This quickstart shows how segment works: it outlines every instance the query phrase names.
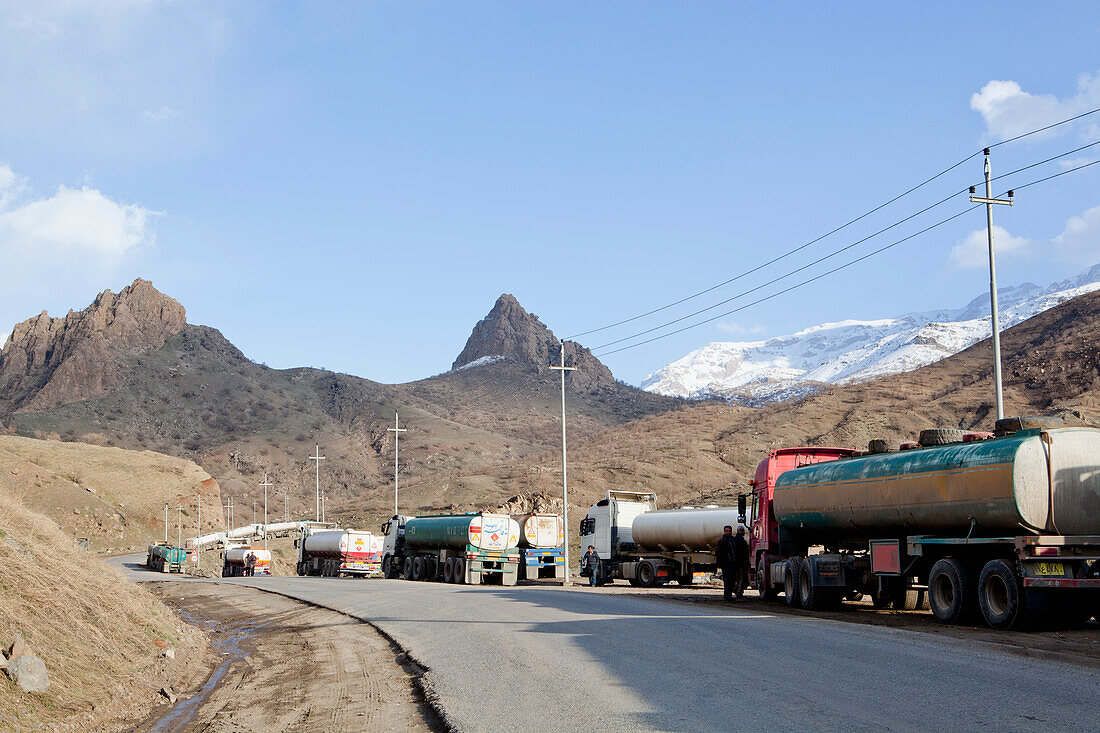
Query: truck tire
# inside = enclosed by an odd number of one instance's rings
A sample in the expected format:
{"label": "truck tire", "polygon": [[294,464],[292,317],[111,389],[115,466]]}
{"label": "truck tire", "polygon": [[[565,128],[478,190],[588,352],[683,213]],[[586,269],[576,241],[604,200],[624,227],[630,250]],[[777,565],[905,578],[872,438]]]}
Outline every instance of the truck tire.
{"label": "truck tire", "polygon": [[785,599],[788,606],[792,608],[801,608],[801,600],[799,594],[799,572],[795,565],[793,560],[787,560],[784,572],[784,587]]}
{"label": "truck tire", "polygon": [[956,558],[944,558],[934,564],[929,574],[928,582],[929,600],[932,613],[940,622],[953,624],[966,622],[973,615],[977,602],[973,570],[968,564]]}
{"label": "truck tire", "polygon": [[414,558],[410,556],[404,559],[402,575],[405,580],[412,580],[413,576]]}
{"label": "truck tire", "polygon": [[382,562],[381,568],[382,574],[384,578],[393,578],[393,560],[391,555],[385,555]]}
{"label": "truck tire", "polygon": [[778,596],[778,589],[769,583],[766,573],[766,568],[762,562],[758,561],[756,575],[756,584],[761,597],[768,602],[772,602],[776,600]]}
{"label": "truck tire", "polygon": [[454,563],[454,582],[457,584],[465,584],[466,580],[465,578],[466,564],[464,558],[455,558]]}
{"label": "truck tire", "polygon": [[413,562],[412,569],[412,580],[417,581],[421,581],[426,579],[427,572],[425,567],[426,559],[421,557],[416,557]]}
{"label": "truck tire", "polygon": [[804,558],[801,564],[798,581],[799,595],[801,606],[804,610],[815,611],[828,610],[834,608],[840,598],[839,591],[842,589],[814,585],[811,565],[808,558]]}
{"label": "truck tire", "polygon": [[454,583],[454,570],[455,562],[454,558],[447,558],[444,563],[443,578],[444,583]]}
{"label": "truck tire", "polygon": [[929,429],[921,431],[918,442],[922,447],[946,445],[956,443],[961,443],[964,439],[965,431],[958,429]]}
{"label": "truck tire", "polygon": [[868,444],[868,451],[873,454],[896,452],[900,450],[901,444],[901,440],[891,439],[871,439]]}
{"label": "truck tire", "polygon": [[656,570],[652,562],[648,561],[641,561],[636,568],[636,577],[640,586],[650,588],[655,586],[657,582],[656,575]]}
{"label": "truck tire", "polygon": [[925,599],[926,595],[925,590],[902,587],[896,589],[891,599],[893,608],[896,610],[913,611],[921,609],[925,604]]}
{"label": "truck tire", "polygon": [[1011,562],[1001,559],[989,561],[983,568],[978,581],[978,599],[983,617],[991,628],[1003,630],[1025,626],[1027,618],[1027,597],[1021,581],[1017,576]]}

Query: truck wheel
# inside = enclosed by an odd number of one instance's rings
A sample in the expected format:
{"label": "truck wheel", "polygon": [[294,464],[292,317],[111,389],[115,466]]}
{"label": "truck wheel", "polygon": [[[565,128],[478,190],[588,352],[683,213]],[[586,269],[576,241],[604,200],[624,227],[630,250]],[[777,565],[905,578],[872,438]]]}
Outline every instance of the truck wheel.
{"label": "truck wheel", "polygon": [[788,606],[792,608],[801,607],[801,600],[799,594],[799,574],[794,565],[792,560],[787,560],[784,572],[784,585],[785,599]]}
{"label": "truck wheel", "polygon": [[406,557],[403,564],[403,570],[402,575],[404,579],[409,580],[413,579],[414,558],[410,557]]}
{"label": "truck wheel", "polygon": [[983,617],[988,625],[995,629],[1004,630],[1024,625],[1027,616],[1026,597],[1023,587],[1010,562],[1003,560],[992,560],[985,565],[980,575],[978,583],[978,598]]}
{"label": "truck wheel", "polygon": [[466,564],[464,558],[455,558],[454,565],[454,582],[457,584],[465,584],[465,578]]}
{"label": "truck wheel", "polygon": [[454,583],[454,558],[447,558],[444,563],[443,580],[446,583]]}
{"label": "truck wheel", "polygon": [[426,579],[433,582],[440,580],[440,570],[438,558],[432,558],[427,561],[429,570],[428,577]]}
{"label": "truck wheel", "polygon": [[656,570],[652,562],[644,561],[637,566],[636,573],[636,577],[640,586],[650,588],[656,586]]}
{"label": "truck wheel", "polygon": [[942,623],[964,623],[973,613],[976,603],[973,571],[969,565],[956,558],[944,558],[934,564],[929,574],[928,584],[930,605],[933,615]]}
{"label": "truck wheel", "polygon": [[386,555],[383,559],[381,567],[382,574],[384,578],[392,578],[392,556]]}
{"label": "truck wheel", "polygon": [[426,576],[425,567],[425,558],[417,557],[413,560],[411,580],[420,581],[424,580]]}
{"label": "truck wheel", "polygon": [[806,558],[802,560],[798,582],[801,607],[805,610],[819,611],[828,609],[834,606],[839,597],[837,589],[814,586],[810,561]]}
{"label": "truck wheel", "polygon": [[916,589],[901,587],[894,592],[892,599],[892,605],[895,610],[915,611],[922,608],[925,602],[925,592],[920,589]]}
{"label": "truck wheel", "polygon": [[771,602],[776,600],[778,596],[778,589],[769,583],[767,578],[766,569],[763,563],[758,561],[756,576],[756,584],[761,597],[766,601]]}

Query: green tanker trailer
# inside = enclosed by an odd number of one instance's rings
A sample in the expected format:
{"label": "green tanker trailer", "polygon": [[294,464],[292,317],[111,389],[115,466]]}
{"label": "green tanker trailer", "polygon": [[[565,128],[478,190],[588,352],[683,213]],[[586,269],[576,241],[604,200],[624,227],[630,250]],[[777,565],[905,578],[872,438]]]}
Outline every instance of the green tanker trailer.
{"label": "green tanker trailer", "polygon": [[483,580],[498,579],[504,585],[516,585],[520,556],[517,546],[519,535],[518,523],[509,516],[486,513],[465,513],[467,514],[412,517],[396,515],[382,526],[384,536],[382,568],[385,577],[473,584],[480,584]]}
{"label": "green tanker trailer", "polygon": [[865,455],[837,448],[797,448],[774,451],[758,467],[753,486],[753,526],[751,552],[757,587],[769,599],[783,592],[789,605],[810,609],[834,607],[869,594],[876,606],[914,609],[928,603],[937,619],[951,624],[981,615],[991,627],[1002,629],[1030,625],[1044,612],[1054,611],[1084,619],[1100,611],[1100,429],[1055,427],[1011,430],[1025,423],[1017,419],[998,421],[998,438],[974,433],[966,442]]}
{"label": "green tanker trailer", "polygon": [[146,565],[151,570],[164,573],[176,572],[183,573],[187,557],[187,552],[184,548],[173,547],[163,543],[158,543],[148,546]]}

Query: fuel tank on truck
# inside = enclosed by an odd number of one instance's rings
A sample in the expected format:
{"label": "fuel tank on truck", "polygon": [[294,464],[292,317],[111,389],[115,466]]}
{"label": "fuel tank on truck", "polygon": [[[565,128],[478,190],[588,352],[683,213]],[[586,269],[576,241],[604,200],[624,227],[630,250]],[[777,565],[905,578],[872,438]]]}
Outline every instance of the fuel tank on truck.
{"label": "fuel tank on truck", "polygon": [[783,527],[820,534],[844,532],[845,536],[915,535],[925,533],[982,536],[1014,536],[1031,530],[1060,535],[1100,535],[1100,430],[1089,428],[1057,428],[1045,430],[1027,430],[993,439],[842,459],[789,470],[777,477],[774,494],[774,514]]}
{"label": "fuel tank on truck", "polygon": [[465,549],[469,545],[483,551],[505,551],[517,547],[519,532],[519,527],[516,521],[507,515],[484,513],[468,513],[459,515],[440,515],[416,517],[407,520],[405,526],[405,542],[409,547]]}
{"label": "fuel tank on truck", "polygon": [[563,546],[564,540],[563,523],[561,515],[555,514],[527,514],[514,516],[519,528],[519,546],[530,548],[554,548]]}
{"label": "fuel tank on truck", "polygon": [[640,514],[633,519],[631,533],[634,542],[638,547],[671,551],[711,551],[723,534],[724,526],[729,525],[735,529],[738,525],[738,512],[736,508],[709,507],[651,511]]}
{"label": "fuel tank on truck", "polygon": [[380,539],[375,537],[372,533],[353,530],[322,530],[307,535],[304,540],[305,553],[311,556],[347,559],[360,559],[368,556],[378,551],[377,546]]}

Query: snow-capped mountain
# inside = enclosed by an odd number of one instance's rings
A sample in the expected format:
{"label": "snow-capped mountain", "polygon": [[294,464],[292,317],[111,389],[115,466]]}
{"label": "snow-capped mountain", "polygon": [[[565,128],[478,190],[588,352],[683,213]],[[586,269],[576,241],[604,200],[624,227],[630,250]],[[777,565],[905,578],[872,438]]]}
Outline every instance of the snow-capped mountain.
{"label": "snow-capped mountain", "polygon": [[[825,384],[853,382],[912,370],[950,356],[985,338],[991,333],[989,295],[978,296],[963,308],[910,314],[895,318],[872,320],[849,320],[818,325],[790,335],[752,342],[715,342],[694,351],[643,379],[642,388],[653,393],[697,399],[716,397],[751,405],[787,399],[819,391]],[[1077,296],[1100,289],[1100,264],[1075,277],[1044,288],[1028,283],[1017,287],[999,288],[998,295],[1002,330]]]}

